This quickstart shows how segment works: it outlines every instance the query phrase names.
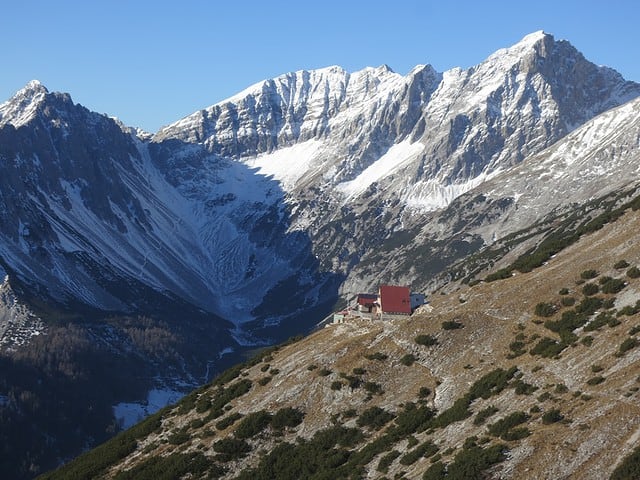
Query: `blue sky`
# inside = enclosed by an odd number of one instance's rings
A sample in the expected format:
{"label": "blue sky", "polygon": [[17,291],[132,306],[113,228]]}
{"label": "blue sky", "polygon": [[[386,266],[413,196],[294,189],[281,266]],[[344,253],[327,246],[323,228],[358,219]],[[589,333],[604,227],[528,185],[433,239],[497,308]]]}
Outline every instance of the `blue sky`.
{"label": "blue sky", "polygon": [[500,1],[326,0],[318,2],[286,1],[128,0],[0,0],[0,21],[3,43],[0,53],[0,102],[7,99],[31,79],[40,79],[50,90],[69,92],[74,100],[95,111],[119,117],[123,122],[152,132],[197,110],[216,103],[258,81],[291,71],[339,65],[350,71],[384,64],[405,75],[414,65],[430,63],[440,72],[456,66],[465,68],[477,64],[497,49],[512,45],[530,32],[542,30],[569,41],[592,62],[616,68],[625,78],[640,82],[640,9],[638,0],[572,0]]}

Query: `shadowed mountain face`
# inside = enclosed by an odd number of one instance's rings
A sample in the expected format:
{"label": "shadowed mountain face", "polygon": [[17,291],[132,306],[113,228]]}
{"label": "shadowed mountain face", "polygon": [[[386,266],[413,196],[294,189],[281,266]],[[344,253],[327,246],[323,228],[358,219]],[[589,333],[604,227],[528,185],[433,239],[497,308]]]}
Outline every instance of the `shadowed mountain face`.
{"label": "shadowed mountain face", "polygon": [[[538,31],[471,68],[437,72],[430,66],[419,66],[403,77],[385,66],[349,73],[338,67],[291,73],[253,86],[225,101],[201,110],[150,136],[74,104],[68,94],[52,93],[33,81],[0,107],[0,273],[5,277],[0,314],[0,349],[9,371],[29,372],[0,384],[0,411],[14,432],[30,421],[35,444],[18,448],[35,454],[17,466],[16,477],[49,466],[117,430],[112,405],[143,400],[154,387],[182,390],[204,381],[248,347],[268,344],[308,330],[330,311],[338,299],[388,283],[412,284],[415,289],[432,290],[455,278],[453,267],[468,274],[467,257],[494,245],[496,253],[476,263],[475,270],[492,266],[514,247],[508,235],[537,224],[548,225],[571,216],[575,205],[637,186],[639,86],[607,68],[594,66],[567,42]],[[68,411],[65,423],[49,425],[42,401],[56,384],[55,409]],[[108,390],[90,398],[78,394],[98,378],[107,378]],[[73,428],[73,409],[87,409],[81,428],[72,438],[57,433]],[[527,250],[548,230],[536,226],[517,248]],[[42,448],[50,437],[58,438],[55,449]]]}
{"label": "shadowed mountain face", "polygon": [[2,209],[0,220],[2,227],[1,258],[8,274],[60,303],[78,302],[100,311],[131,312],[152,310],[158,297],[177,299],[237,324],[269,316],[258,311],[266,294],[279,283],[297,277],[296,301],[289,304],[315,304],[331,298],[317,292],[330,278],[319,272],[303,232],[288,232],[288,213],[279,184],[243,165],[209,154],[200,146],[172,140],[156,143],[144,142],[112,120],[73,104],[67,95],[51,94],[39,84],[31,84],[10,102],[21,103],[31,97],[32,116],[13,120],[3,115],[2,140]]}

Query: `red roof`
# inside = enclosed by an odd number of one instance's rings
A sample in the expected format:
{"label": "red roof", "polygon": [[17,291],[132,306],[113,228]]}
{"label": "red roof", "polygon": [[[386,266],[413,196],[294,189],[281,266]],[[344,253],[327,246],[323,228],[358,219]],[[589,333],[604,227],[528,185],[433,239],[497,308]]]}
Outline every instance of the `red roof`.
{"label": "red roof", "polygon": [[361,305],[366,306],[375,303],[378,299],[378,295],[372,294],[364,294],[360,293],[362,294],[358,294],[357,303]]}
{"label": "red roof", "polygon": [[408,287],[383,285],[380,288],[381,308],[384,313],[411,314],[410,288]]}

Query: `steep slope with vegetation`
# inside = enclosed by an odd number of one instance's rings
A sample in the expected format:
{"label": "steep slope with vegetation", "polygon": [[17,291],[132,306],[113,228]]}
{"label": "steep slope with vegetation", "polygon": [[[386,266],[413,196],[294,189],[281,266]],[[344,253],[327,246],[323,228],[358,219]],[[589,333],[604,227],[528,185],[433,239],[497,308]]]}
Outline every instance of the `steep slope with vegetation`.
{"label": "steep slope with vegetation", "polygon": [[431,313],[380,321],[355,320],[329,326],[305,338],[267,351],[220,376],[217,380],[64,467],[41,478],[227,478],[232,479],[345,478],[469,479],[474,478],[638,478],[640,471],[638,440],[640,436],[640,376],[640,246],[635,237],[640,227],[640,213],[629,209],[614,222],[587,234],[527,274],[513,270],[506,279],[462,287],[454,293],[434,295]]}

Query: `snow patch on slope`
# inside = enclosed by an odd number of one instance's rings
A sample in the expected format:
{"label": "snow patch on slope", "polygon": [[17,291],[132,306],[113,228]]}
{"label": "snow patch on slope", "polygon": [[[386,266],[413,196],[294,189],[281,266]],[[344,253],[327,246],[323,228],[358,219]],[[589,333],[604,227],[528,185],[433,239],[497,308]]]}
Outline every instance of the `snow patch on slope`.
{"label": "snow patch on slope", "polygon": [[465,182],[445,185],[436,180],[420,181],[411,186],[403,197],[406,206],[412,209],[427,212],[444,208],[451,203],[458,197],[478,186],[490,179],[501,173],[503,169],[499,169],[488,173],[484,172],[477,176]]}
{"label": "snow patch on slope", "polygon": [[280,149],[266,154],[262,154],[252,159],[245,159],[244,163],[252,168],[256,168],[261,175],[267,176],[279,181],[285,191],[291,191],[300,179],[307,175],[311,174],[315,158],[323,143],[314,139],[309,141]]}
{"label": "snow patch on slope", "polygon": [[169,389],[151,389],[148,393],[146,402],[142,403],[128,402],[123,402],[113,406],[113,414],[121,429],[127,429],[144,419],[145,417],[154,413],[166,406],[177,402],[184,395],[177,391]]}
{"label": "snow patch on slope", "polygon": [[357,196],[365,192],[370,185],[381,180],[415,158],[425,147],[419,143],[410,143],[408,140],[401,143],[394,145],[383,155],[376,161],[364,170],[353,180],[341,183],[335,188],[350,198]]}

